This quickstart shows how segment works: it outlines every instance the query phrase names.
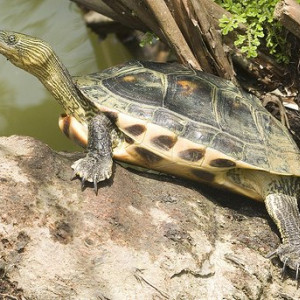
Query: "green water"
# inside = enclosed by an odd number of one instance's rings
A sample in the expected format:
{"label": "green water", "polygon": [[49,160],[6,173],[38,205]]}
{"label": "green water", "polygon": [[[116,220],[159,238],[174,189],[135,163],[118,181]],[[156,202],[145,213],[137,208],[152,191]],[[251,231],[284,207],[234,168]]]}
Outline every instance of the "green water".
{"label": "green water", "polygon": [[[80,11],[75,4],[67,0],[0,0],[0,28],[2,29],[26,33],[44,39],[53,47],[72,75],[86,74],[98,71],[115,64],[128,60],[130,57],[126,50],[111,36],[104,42],[100,42],[97,37],[86,28]],[[41,140],[57,150],[66,150],[70,151],[79,149],[62,134],[57,126],[58,116],[63,112],[61,108],[35,77],[17,68],[0,55],[0,135],[5,136],[14,134],[31,136]]]}

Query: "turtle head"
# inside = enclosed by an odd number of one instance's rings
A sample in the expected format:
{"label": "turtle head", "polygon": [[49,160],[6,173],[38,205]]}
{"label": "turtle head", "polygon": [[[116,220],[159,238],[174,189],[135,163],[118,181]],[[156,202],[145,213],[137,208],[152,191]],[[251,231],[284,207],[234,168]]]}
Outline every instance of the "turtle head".
{"label": "turtle head", "polygon": [[10,62],[35,76],[40,80],[53,96],[63,107],[66,113],[75,117],[81,121],[85,121],[85,111],[83,107],[87,107],[86,101],[74,84],[69,73],[62,63],[48,44],[42,40],[28,35],[14,32],[0,30],[0,54],[4,55]]}
{"label": "turtle head", "polygon": [[0,30],[0,53],[6,57],[9,61],[18,67],[23,69],[35,75],[44,69],[51,57],[55,55],[53,51],[48,44],[41,40],[24,34],[13,32]]}

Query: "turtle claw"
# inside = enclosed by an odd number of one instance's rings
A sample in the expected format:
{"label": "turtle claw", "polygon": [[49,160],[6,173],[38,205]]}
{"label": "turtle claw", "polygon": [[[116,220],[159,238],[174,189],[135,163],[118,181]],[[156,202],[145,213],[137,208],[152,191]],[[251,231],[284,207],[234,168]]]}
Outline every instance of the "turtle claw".
{"label": "turtle claw", "polygon": [[266,257],[267,259],[271,259],[277,256],[278,256],[277,249],[267,254]]}
{"label": "turtle claw", "polygon": [[296,274],[295,279],[298,283],[299,277],[299,275],[300,263],[298,263],[296,269]]}
{"label": "turtle claw", "polygon": [[286,257],[283,263],[283,266],[281,271],[281,275],[283,278],[286,273],[287,265],[289,259],[287,258]]}
{"label": "turtle claw", "polygon": [[70,178],[71,182],[72,181],[77,178],[77,174],[74,170],[73,173],[71,177]]}
{"label": "turtle claw", "polygon": [[94,178],[94,189],[96,196],[98,193],[98,175],[95,175]]}
{"label": "turtle claw", "polygon": [[283,264],[283,266],[281,272],[282,277],[284,277],[288,268],[294,271],[295,271],[295,280],[299,281],[300,273],[300,245],[285,243],[286,244],[281,244],[276,250],[270,253],[265,257],[270,258],[276,257],[277,255]]}
{"label": "turtle claw", "polygon": [[113,162],[111,158],[105,159],[102,157],[96,158],[93,156],[86,156],[86,157],[78,160],[72,165],[73,171],[74,169],[74,174],[73,178],[79,176],[81,179],[81,185],[82,191],[86,185],[86,182],[90,182],[93,184],[95,192],[97,196],[98,190],[98,182],[103,181],[110,178],[112,174],[112,168]]}
{"label": "turtle claw", "polygon": [[85,187],[85,183],[86,181],[84,177],[82,177],[81,180],[81,190],[83,191]]}

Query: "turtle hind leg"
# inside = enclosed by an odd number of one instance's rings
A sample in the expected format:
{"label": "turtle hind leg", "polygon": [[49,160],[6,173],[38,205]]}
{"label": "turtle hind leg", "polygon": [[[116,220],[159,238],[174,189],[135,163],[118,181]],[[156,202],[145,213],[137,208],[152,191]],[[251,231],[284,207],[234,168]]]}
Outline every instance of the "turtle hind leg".
{"label": "turtle hind leg", "polygon": [[111,177],[112,173],[113,162],[112,157],[112,139],[111,137],[113,126],[112,122],[104,114],[100,114],[91,119],[88,128],[88,136],[87,155],[83,158],[76,161],[72,166],[74,171],[74,175],[81,177],[82,183],[82,189],[84,186],[86,181],[93,183],[96,194],[97,194],[97,186],[98,182],[103,181]]}
{"label": "turtle hind leg", "polygon": [[286,267],[290,268],[296,272],[296,280],[299,276],[300,262],[300,216],[297,201],[297,197],[278,193],[277,193],[267,195],[265,202],[268,212],[276,224],[279,229],[282,239],[282,243],[269,257],[277,255],[283,263],[283,273]]}

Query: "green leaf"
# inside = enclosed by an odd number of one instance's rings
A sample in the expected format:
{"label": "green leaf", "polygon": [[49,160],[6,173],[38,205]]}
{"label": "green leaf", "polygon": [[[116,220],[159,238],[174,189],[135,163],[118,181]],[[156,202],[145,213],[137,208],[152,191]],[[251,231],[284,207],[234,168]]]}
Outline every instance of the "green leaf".
{"label": "green leaf", "polygon": [[[289,44],[285,39],[285,35],[281,25],[278,21],[274,20],[273,16],[274,10],[278,0],[260,0],[256,1],[252,0],[214,0],[218,3],[232,14],[232,17],[224,16],[220,19],[220,26],[222,34],[227,34],[237,28],[241,24],[245,24],[246,28],[246,32],[244,35],[238,34],[233,44],[249,57],[257,57],[257,50],[260,46],[262,39],[265,39],[265,45],[268,47],[270,54],[274,55],[279,62],[287,62],[289,58]],[[300,0],[296,1],[300,4]]]}
{"label": "green leaf", "polygon": [[234,45],[237,46],[243,45],[246,39],[246,35],[238,35],[236,40],[234,41]]}

